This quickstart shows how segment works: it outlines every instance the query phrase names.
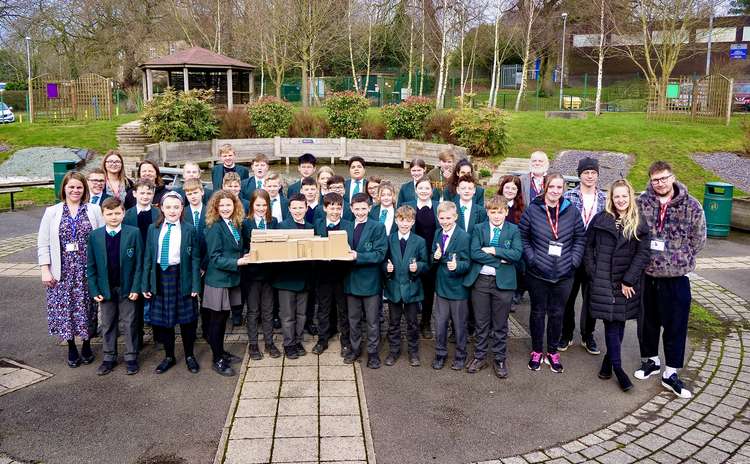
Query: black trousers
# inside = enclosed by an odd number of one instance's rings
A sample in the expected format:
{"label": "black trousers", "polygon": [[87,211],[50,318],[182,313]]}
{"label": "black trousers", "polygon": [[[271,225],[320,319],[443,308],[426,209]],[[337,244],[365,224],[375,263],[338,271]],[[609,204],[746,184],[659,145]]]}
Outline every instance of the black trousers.
{"label": "black trousers", "polygon": [[346,298],[343,281],[335,282],[319,281],[316,291],[318,303],[318,322],[319,342],[328,342],[329,338],[335,333],[334,327],[337,327],[341,335],[341,346],[351,346]]}
{"label": "black trousers", "polygon": [[[167,357],[175,358],[175,331],[174,327],[161,327],[153,325],[152,327],[155,341],[164,344],[165,353]],[[184,351],[185,357],[194,356],[194,346],[196,337],[197,321],[185,324],[180,324],[182,342]]]}
{"label": "black trousers", "polygon": [[566,303],[564,313],[562,327],[562,334],[561,338],[572,340],[575,327],[575,303],[580,289],[582,296],[582,304],[581,306],[579,327],[582,339],[585,340],[592,335],[595,329],[596,320],[590,317],[589,308],[589,280],[584,268],[582,266],[576,271],[572,285],[571,291]]}
{"label": "black trousers", "polygon": [[218,362],[219,360],[225,352],[224,347],[224,338],[226,330],[226,324],[230,315],[230,311],[219,311],[209,310],[208,342],[212,351],[213,362]]}
{"label": "black trousers", "polygon": [[350,339],[352,346],[352,350],[357,353],[361,353],[362,333],[362,319],[366,320],[366,324],[367,350],[368,354],[375,354],[379,352],[380,331],[379,310],[380,294],[370,296],[363,296],[347,295],[347,300],[348,318],[350,329]]}
{"label": "black trousers", "polygon": [[274,299],[273,296],[273,289],[268,282],[257,280],[251,280],[246,284],[247,288],[247,313],[246,322],[249,344],[258,345],[258,319],[260,318],[265,343],[269,344],[273,342],[273,327],[272,323]]}
{"label": "black trousers", "polygon": [[389,348],[391,353],[396,354],[400,353],[401,349],[401,322],[402,316],[405,317],[407,326],[407,336],[408,352],[411,354],[417,354],[419,346],[419,333],[418,316],[420,308],[419,303],[399,303],[388,301],[389,313],[389,326],[388,330]]}
{"label": "black trousers", "polygon": [[605,330],[605,340],[607,351],[606,353],[609,358],[611,363],[614,368],[622,368],[621,355],[621,346],[624,335],[625,321],[603,321]]}
{"label": "black trousers", "polygon": [[502,361],[506,360],[508,331],[508,319],[514,290],[501,290],[497,288],[495,276],[484,275],[480,274],[472,289],[471,296],[476,318],[476,341],[474,357],[478,359],[485,359],[490,343],[490,337],[492,341],[492,350],[495,361]]}
{"label": "black trousers", "polygon": [[641,356],[645,358],[658,356],[659,338],[661,334],[665,356],[666,366],[678,369],[683,367],[691,299],[690,283],[687,276],[658,278],[647,275],[645,279],[644,302],[644,312],[639,324],[639,337]]}
{"label": "black trousers", "polygon": [[564,304],[568,297],[573,283],[573,277],[560,280],[556,282],[549,282],[527,274],[526,281],[530,296],[531,303],[530,320],[530,329],[532,341],[532,351],[537,352],[543,352],[545,331],[546,324],[546,344],[548,353],[553,354],[558,351],[558,343],[560,339]]}
{"label": "black trousers", "polygon": [[420,277],[424,292],[424,299],[422,303],[421,314],[421,329],[429,329],[431,326],[431,321],[433,309],[435,289],[436,272],[435,268],[430,270],[420,276]]}
{"label": "black trousers", "polygon": [[137,346],[136,344],[137,351],[141,351],[143,348],[144,324],[144,307],[146,303],[143,298],[139,298],[134,302],[135,312],[135,316],[134,320],[136,325],[135,332],[137,339]]}

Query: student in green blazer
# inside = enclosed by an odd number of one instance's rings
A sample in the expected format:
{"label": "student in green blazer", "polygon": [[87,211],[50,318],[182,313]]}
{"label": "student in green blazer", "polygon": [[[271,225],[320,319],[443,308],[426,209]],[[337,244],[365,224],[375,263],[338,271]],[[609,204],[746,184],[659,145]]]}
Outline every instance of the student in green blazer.
{"label": "student in green blazer", "polygon": [[436,297],[435,304],[436,334],[436,355],[432,365],[433,369],[443,369],[447,355],[447,342],[448,322],[452,319],[456,342],[455,356],[451,368],[455,370],[463,370],[466,361],[467,331],[466,325],[468,313],[468,291],[463,285],[463,279],[470,266],[470,236],[455,224],[458,218],[455,203],[443,201],[438,207],[438,218],[441,228],[435,234],[431,254],[433,267],[436,268]]}
{"label": "student in green blazer", "polygon": [[[443,200],[452,201],[456,203],[459,201],[458,184],[461,177],[468,175],[475,178],[472,164],[466,159],[462,159],[457,162],[453,169],[453,174],[447,184],[443,192]],[[485,202],[485,193],[482,187],[477,186],[473,198],[475,203],[483,207]]]}
{"label": "student in green blazer", "polygon": [[368,218],[370,209],[369,196],[365,192],[353,195],[351,209],[356,221],[349,228],[349,243],[354,260],[352,269],[346,279],[344,290],[347,296],[347,305],[349,316],[350,338],[353,349],[345,359],[345,363],[351,364],[360,356],[362,339],[361,323],[364,315],[367,321],[367,334],[368,368],[380,368],[379,348],[380,332],[380,310],[382,283],[381,265],[384,259],[388,247],[384,226],[378,222]]}
{"label": "student in green blazer", "polygon": [[97,370],[97,375],[105,375],[112,371],[117,362],[117,346],[118,322],[122,321],[124,328],[122,333],[126,348],[124,355],[126,363],[126,374],[131,375],[137,373],[139,369],[137,358],[138,352],[137,322],[134,303],[140,292],[143,245],[138,228],[121,224],[125,212],[122,202],[117,197],[108,197],[101,205],[105,226],[92,231],[88,238],[87,255],[87,279],[90,293],[95,301],[100,304],[100,312],[103,343],[103,361]]}
{"label": "student in green blazer", "polygon": [[196,374],[200,369],[193,351],[196,334],[198,310],[197,305],[197,298],[201,291],[200,270],[200,248],[198,234],[192,224],[181,220],[183,209],[182,197],[177,192],[167,192],[162,199],[162,215],[149,229],[145,248],[141,291],[149,303],[145,319],[152,326],[155,340],[163,344],[165,351],[165,358],[156,369],[156,373],[162,374],[175,365],[175,325],[180,324],[182,341],[188,370]]}
{"label": "student in green blazer", "polygon": [[389,324],[388,335],[390,351],[384,363],[389,366],[395,364],[401,352],[401,323],[402,315],[406,318],[409,364],[414,367],[421,365],[418,354],[419,342],[418,316],[424,296],[420,275],[429,268],[426,244],[424,240],[411,231],[417,214],[410,206],[400,206],[396,212],[396,221],[397,229],[390,236],[388,242],[388,250],[383,267],[385,274],[385,282],[384,295],[389,305]]}
{"label": "student in green blazer", "polygon": [[240,266],[249,264],[249,260],[243,255],[243,242],[241,231],[244,214],[238,196],[228,191],[222,190],[215,193],[209,202],[206,217],[206,229],[205,233],[208,261],[205,276],[205,286],[203,296],[203,306],[209,310],[209,322],[208,341],[212,351],[213,370],[224,376],[234,376],[235,372],[230,364],[241,360],[224,349],[224,337],[226,329],[226,323],[231,311],[242,307],[242,293],[240,287]]}
{"label": "student in green blazer", "polygon": [[369,216],[372,219],[379,222],[384,225],[386,231],[386,235],[389,236],[396,230],[395,223],[396,209],[394,202],[396,194],[394,186],[389,181],[382,181],[379,186],[377,195],[380,201],[379,203],[372,206]]}
{"label": "student in green blazer", "polygon": [[477,373],[488,365],[486,357],[491,338],[494,357],[493,367],[497,377],[505,378],[509,375],[506,360],[507,349],[508,321],[513,295],[517,285],[516,278],[516,265],[521,257],[523,249],[517,225],[505,221],[508,211],[507,201],[503,197],[495,196],[487,201],[486,208],[489,220],[475,226],[472,232],[471,251],[472,266],[464,281],[464,285],[470,289],[476,320],[476,343],[474,357],[467,368],[468,373]]}
{"label": "student in green blazer", "polygon": [[474,200],[476,189],[476,181],[471,175],[464,175],[459,179],[458,186],[458,198],[455,202],[459,216],[457,225],[471,235],[474,225],[487,221],[487,215],[484,207],[476,203]]}
{"label": "student in green blazer", "polygon": [[345,181],[343,177],[338,175],[332,175],[327,182],[328,192],[332,192],[337,193],[343,197],[343,206],[342,219],[350,222],[354,222],[354,216],[351,210],[350,203],[347,196],[346,197]]}
{"label": "student in green blazer", "polygon": [[[280,356],[280,352],[273,342],[273,316],[274,296],[271,284],[272,276],[270,264],[258,264],[247,266],[242,274],[242,284],[247,292],[247,305],[248,309],[246,321],[249,344],[249,356],[254,360],[260,360],[263,356],[259,349],[258,338],[258,320],[260,316],[265,345],[265,350],[271,357],[276,358]],[[252,234],[257,230],[277,229],[278,225],[269,208],[270,198],[265,190],[260,189],[253,192],[250,200],[251,208],[250,212],[242,224],[242,230],[244,253],[249,252],[251,248]]]}
{"label": "student in green blazer", "polygon": [[221,163],[215,165],[212,169],[212,183],[213,191],[215,192],[223,188],[223,180],[225,175],[231,172],[237,173],[241,181],[250,177],[249,170],[245,167],[235,163],[236,156],[231,144],[223,144],[219,150],[219,158]]}
{"label": "student in green blazer", "polygon": [[[288,358],[295,359],[308,353],[302,345],[308,299],[308,293],[311,276],[310,271],[311,263],[294,263],[292,264],[282,264],[276,267],[274,279],[272,285],[278,292],[279,298],[280,316],[282,325],[284,352]],[[278,229],[314,229],[314,226],[304,219],[307,206],[304,195],[298,194],[289,199],[289,209],[291,217],[279,224]]]}
{"label": "student in green blazer", "polygon": [[300,179],[290,185],[287,190],[287,197],[290,197],[300,192],[301,186],[301,180],[307,177],[314,177],[315,173],[317,160],[315,156],[309,153],[303,153],[298,159],[298,171],[300,175]]}
{"label": "student in green blazer", "polygon": [[[411,161],[410,166],[410,174],[413,180],[405,183],[401,185],[398,192],[398,196],[396,206],[399,207],[409,202],[417,201],[417,197],[415,188],[418,180],[426,176],[427,168],[426,164],[423,159],[416,158]],[[440,197],[440,191],[434,187],[432,195],[433,200],[439,201]]]}

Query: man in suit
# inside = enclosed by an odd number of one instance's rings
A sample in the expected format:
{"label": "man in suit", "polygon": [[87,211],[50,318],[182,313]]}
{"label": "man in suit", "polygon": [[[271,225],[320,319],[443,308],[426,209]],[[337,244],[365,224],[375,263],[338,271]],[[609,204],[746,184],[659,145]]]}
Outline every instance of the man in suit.
{"label": "man in suit", "polygon": [[521,175],[521,193],[525,205],[530,205],[532,200],[544,192],[544,179],[549,168],[549,160],[546,153],[541,151],[536,151],[531,154],[529,165],[529,172]]}
{"label": "man in suit", "polygon": [[302,179],[309,177],[314,177],[317,161],[315,156],[309,153],[303,153],[298,160],[298,171],[300,175],[300,179],[290,185],[287,190],[287,197],[290,197],[295,194],[300,193]]}
{"label": "man in suit", "polygon": [[219,157],[222,163],[214,166],[212,170],[212,182],[213,190],[217,191],[223,188],[223,179],[226,174],[230,172],[236,172],[239,176],[241,181],[250,177],[249,170],[245,167],[235,163],[236,156],[231,144],[223,144],[219,150]]}
{"label": "man in suit", "polygon": [[353,260],[353,266],[345,281],[345,292],[347,296],[347,303],[352,350],[344,361],[351,365],[361,354],[362,333],[361,324],[364,316],[367,322],[367,335],[368,367],[374,369],[379,368],[381,364],[379,356],[380,322],[380,308],[382,281],[381,266],[387,250],[387,243],[384,226],[378,222],[368,218],[370,207],[368,193],[361,192],[352,196],[351,209],[356,221],[349,227],[349,243]]}
{"label": "man in suit", "polygon": [[90,171],[86,177],[90,195],[90,203],[101,207],[102,203],[108,196],[105,189],[105,174],[102,168],[95,168]]}
{"label": "man in suit", "polygon": [[137,373],[139,369],[137,358],[139,352],[135,304],[140,292],[143,244],[138,228],[122,224],[124,209],[121,201],[117,198],[109,198],[101,205],[105,226],[94,230],[90,235],[87,250],[87,279],[90,293],[96,303],[101,305],[103,345],[104,360],[97,370],[97,375],[105,375],[111,372],[117,363],[117,345],[118,323],[122,321],[124,329],[122,333],[126,349],[124,355],[126,363],[126,374],[131,375]]}
{"label": "man in suit", "polygon": [[512,299],[516,285],[516,264],[520,260],[523,249],[517,225],[505,221],[508,212],[507,199],[497,196],[488,199],[485,205],[489,221],[475,225],[472,230],[471,249],[471,267],[464,280],[464,285],[470,289],[476,320],[476,343],[474,357],[467,368],[468,373],[477,373],[488,365],[486,358],[490,339],[494,356],[493,368],[497,377],[505,378],[509,375],[506,360],[508,328],[508,320]]}
{"label": "man in suit", "polygon": [[359,193],[367,193],[367,181],[365,178],[366,173],[365,166],[365,162],[363,158],[359,156],[354,156],[349,159],[348,164],[350,174],[350,178],[345,181],[345,193],[344,197],[351,205],[353,196]]}

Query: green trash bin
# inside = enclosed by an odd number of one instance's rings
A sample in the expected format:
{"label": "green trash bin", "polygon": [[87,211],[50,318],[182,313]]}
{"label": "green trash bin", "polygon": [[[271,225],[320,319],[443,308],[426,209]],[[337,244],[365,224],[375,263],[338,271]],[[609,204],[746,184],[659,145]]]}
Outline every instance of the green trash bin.
{"label": "green trash bin", "polygon": [[76,165],[78,161],[72,160],[58,160],[53,162],[54,183],[54,187],[55,195],[56,199],[60,200],[60,196],[62,181],[67,172],[73,169]]}
{"label": "green trash bin", "polygon": [[733,190],[733,185],[722,182],[710,182],[705,184],[704,199],[704,210],[706,218],[707,228],[707,235],[711,237],[725,237],[729,236],[731,217]]}

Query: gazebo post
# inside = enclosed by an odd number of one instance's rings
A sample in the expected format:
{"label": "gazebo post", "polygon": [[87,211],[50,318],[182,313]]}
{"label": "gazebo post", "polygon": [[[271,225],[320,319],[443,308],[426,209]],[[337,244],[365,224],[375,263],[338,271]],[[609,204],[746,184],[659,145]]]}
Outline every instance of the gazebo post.
{"label": "gazebo post", "polygon": [[227,71],[227,107],[230,112],[233,107],[233,89],[232,74],[232,70],[230,67]]}
{"label": "gazebo post", "polygon": [[142,86],[143,94],[143,99],[144,101],[148,101],[148,95],[147,78],[147,74],[145,70],[143,72]]}
{"label": "gazebo post", "polygon": [[152,70],[147,68],[146,70],[147,92],[147,101],[148,101],[152,100],[153,96],[153,79]]}
{"label": "gazebo post", "polygon": [[252,71],[250,71],[249,73],[248,71],[249,79],[249,88],[248,86],[249,91],[249,95],[252,97],[254,94],[254,76]]}
{"label": "gazebo post", "polygon": [[188,68],[184,66],[183,71],[183,91],[186,92],[189,90],[188,72]]}

